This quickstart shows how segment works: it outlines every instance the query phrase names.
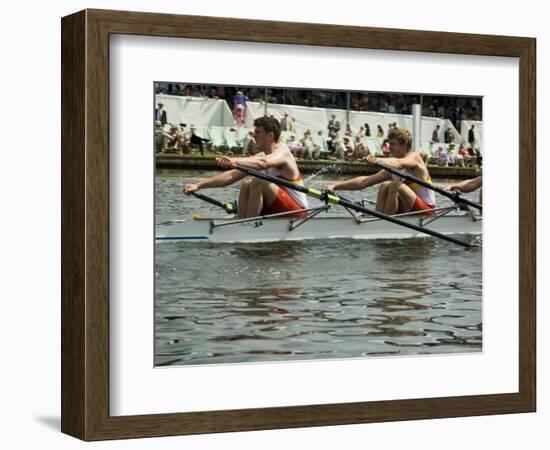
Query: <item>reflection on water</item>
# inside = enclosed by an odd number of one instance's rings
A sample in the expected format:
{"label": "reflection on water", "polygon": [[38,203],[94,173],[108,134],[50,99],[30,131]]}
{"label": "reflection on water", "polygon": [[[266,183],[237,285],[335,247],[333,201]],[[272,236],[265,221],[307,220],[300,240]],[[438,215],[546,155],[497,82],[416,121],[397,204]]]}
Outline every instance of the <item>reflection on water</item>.
{"label": "reflection on water", "polygon": [[294,242],[275,242],[267,246],[259,245],[244,247],[246,246],[236,246],[232,249],[231,254],[235,255],[244,260],[248,259],[251,264],[257,264],[259,260],[265,259],[270,260],[276,259],[280,263],[291,263],[296,262],[299,251],[299,247]]}
{"label": "reflection on water", "polygon": [[[219,244],[178,242],[156,246],[155,357],[156,365],[176,365],[365,357],[370,356],[435,354],[482,351],[481,291],[482,293],[481,248],[463,249],[431,238],[421,239],[367,241],[340,239],[325,241],[280,242],[256,244]],[[194,213],[197,205],[187,205],[175,197],[173,184],[180,186],[181,180],[161,179],[157,184],[157,216],[175,217],[170,211],[178,204],[178,215]]]}
{"label": "reflection on water", "polygon": [[471,258],[465,258],[450,274],[446,263],[450,248],[424,239],[410,240],[398,251],[392,242],[337,240],[327,243],[311,241],[286,243],[218,245],[179,243],[157,247],[156,332],[157,364],[197,364],[276,360],[479,351],[481,347],[481,286],[480,257],[473,268]]}

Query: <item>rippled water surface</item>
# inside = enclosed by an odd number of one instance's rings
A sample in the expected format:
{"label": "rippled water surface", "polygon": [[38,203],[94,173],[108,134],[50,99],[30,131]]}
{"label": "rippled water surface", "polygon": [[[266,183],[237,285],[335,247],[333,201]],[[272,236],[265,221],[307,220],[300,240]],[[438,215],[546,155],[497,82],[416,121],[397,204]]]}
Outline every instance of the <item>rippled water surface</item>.
{"label": "rippled water surface", "polygon": [[[201,242],[177,242],[156,244],[155,355],[156,365],[180,365],[362,357],[477,352],[482,351],[482,247],[467,249],[431,238],[396,240],[359,240],[347,239],[251,244],[216,244]],[[181,194],[182,184],[214,173],[162,171],[156,177],[156,223],[169,219],[190,217],[195,212],[217,212],[215,208]],[[224,201],[236,198],[238,186],[204,192]],[[352,198],[375,198],[376,189],[345,194]],[[328,178],[319,176],[305,182],[316,186],[339,177]],[[333,208],[332,214],[343,213],[337,208]]]}

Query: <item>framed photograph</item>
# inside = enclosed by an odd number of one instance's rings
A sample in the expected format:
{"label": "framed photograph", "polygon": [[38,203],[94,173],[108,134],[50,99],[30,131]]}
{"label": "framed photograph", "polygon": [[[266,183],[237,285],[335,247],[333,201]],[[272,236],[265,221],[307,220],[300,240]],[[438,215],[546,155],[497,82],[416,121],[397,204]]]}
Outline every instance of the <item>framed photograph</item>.
{"label": "framed photograph", "polygon": [[62,431],[85,441],[528,412],[536,409],[536,220],[535,39],[526,38],[98,10],[87,10],[62,18]]}

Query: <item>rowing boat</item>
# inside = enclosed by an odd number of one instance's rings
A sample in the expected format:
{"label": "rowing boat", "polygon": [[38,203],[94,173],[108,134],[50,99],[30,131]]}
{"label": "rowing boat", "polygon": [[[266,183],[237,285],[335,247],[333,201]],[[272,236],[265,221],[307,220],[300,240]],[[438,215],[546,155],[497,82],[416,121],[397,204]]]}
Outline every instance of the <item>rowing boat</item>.
{"label": "rowing boat", "polygon": [[[409,175],[396,172],[406,178],[416,180],[448,197],[456,203],[453,207],[433,210],[427,215],[426,211],[420,211],[394,215],[388,215],[365,206],[364,203],[354,202],[327,190],[320,190],[311,188],[233,163],[231,167],[244,173],[305,194],[322,201],[324,205],[316,208],[241,219],[218,217],[206,218],[196,217],[191,220],[176,220],[159,224],[155,241],[263,242],[289,240],[343,238],[366,239],[388,239],[432,236],[467,248],[473,244],[463,239],[458,239],[450,235],[481,234],[481,214],[476,215],[470,207],[474,207],[481,213],[481,205],[462,198],[458,193],[450,193]],[[223,203],[194,191],[193,195],[224,210],[228,213],[236,213],[237,209],[235,202]],[[338,205],[346,209],[350,216],[337,217],[326,214],[332,205]],[[298,212],[304,213],[302,218],[292,218]],[[380,168],[385,169],[384,165],[377,163]]]}
{"label": "rowing boat", "polygon": [[242,219],[230,217],[197,217],[187,220],[174,220],[157,225],[156,242],[179,241],[238,242],[249,243],[294,240],[343,238],[360,239],[401,239],[428,236],[421,230],[425,228],[445,235],[476,235],[482,232],[482,217],[471,213],[463,213],[447,208],[442,209],[433,216],[412,213],[397,215],[400,221],[416,226],[419,230],[388,222],[379,218],[366,215],[333,216],[326,213],[330,206],[324,206],[305,210],[307,216],[303,218],[289,218],[279,214]]}

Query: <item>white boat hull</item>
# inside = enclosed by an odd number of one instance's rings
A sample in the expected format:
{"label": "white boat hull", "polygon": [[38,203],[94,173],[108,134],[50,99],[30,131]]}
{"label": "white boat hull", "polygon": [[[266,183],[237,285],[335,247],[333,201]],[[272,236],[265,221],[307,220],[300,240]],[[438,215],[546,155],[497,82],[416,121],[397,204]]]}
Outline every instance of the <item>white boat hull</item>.
{"label": "white boat hull", "polygon": [[[312,218],[290,231],[290,227],[298,224],[287,218],[259,218],[255,220],[239,223],[232,223],[236,219],[228,218],[202,218],[169,222],[157,226],[156,242],[175,241],[241,242],[264,242],[288,240],[321,239],[347,238],[360,239],[399,239],[428,236],[427,234],[383,220],[374,219],[358,223],[354,217],[334,217],[326,216]],[[482,221],[480,217],[473,217],[469,214],[448,214],[428,223],[432,218],[425,216],[419,216],[399,217],[400,220],[447,235],[464,234],[482,234]]]}

